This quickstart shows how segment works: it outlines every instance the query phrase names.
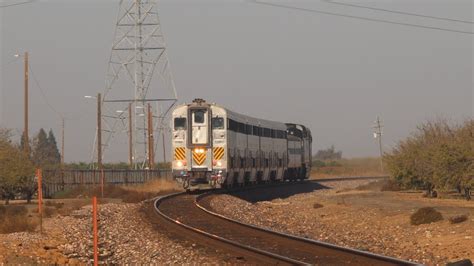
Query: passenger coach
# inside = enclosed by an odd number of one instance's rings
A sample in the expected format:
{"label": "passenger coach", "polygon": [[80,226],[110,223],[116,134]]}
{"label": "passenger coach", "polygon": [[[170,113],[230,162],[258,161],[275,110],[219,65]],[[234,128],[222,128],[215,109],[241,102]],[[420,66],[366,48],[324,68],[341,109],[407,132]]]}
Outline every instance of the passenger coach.
{"label": "passenger coach", "polygon": [[201,99],[196,99],[192,103],[179,106],[172,113],[172,147],[174,154],[174,159],[172,165],[173,176],[182,183],[185,189],[229,187],[253,183],[287,180],[308,179],[311,168],[311,150],[312,138],[310,130],[303,125],[283,123],[254,118],[233,112],[215,104],[209,104]]}

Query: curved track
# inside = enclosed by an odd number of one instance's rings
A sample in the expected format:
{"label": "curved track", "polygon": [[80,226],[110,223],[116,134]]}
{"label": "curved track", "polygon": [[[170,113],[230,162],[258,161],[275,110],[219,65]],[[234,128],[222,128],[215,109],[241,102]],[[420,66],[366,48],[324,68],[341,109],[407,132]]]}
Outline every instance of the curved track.
{"label": "curved track", "polygon": [[[246,262],[272,264],[286,264],[299,265],[303,264],[326,265],[341,265],[345,264],[358,265],[417,265],[406,261],[352,249],[345,248],[313,240],[292,236],[249,225],[233,220],[212,212],[201,205],[205,205],[206,197],[209,193],[194,195],[183,193],[178,193],[159,198],[155,202],[155,208],[158,214],[171,226],[175,227],[174,231],[187,238],[192,238],[201,242],[203,237],[212,242],[216,246],[221,246],[246,258]],[[182,228],[178,232],[175,228]]]}

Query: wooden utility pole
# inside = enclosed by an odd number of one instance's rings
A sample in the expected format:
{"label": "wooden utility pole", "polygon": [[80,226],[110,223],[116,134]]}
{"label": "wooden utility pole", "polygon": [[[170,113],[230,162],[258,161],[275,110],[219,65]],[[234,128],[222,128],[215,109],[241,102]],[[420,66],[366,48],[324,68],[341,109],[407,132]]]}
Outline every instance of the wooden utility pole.
{"label": "wooden utility pole", "polygon": [[163,151],[163,158],[165,165],[167,161],[166,160],[166,151],[165,142],[164,127],[162,130],[162,135]]}
{"label": "wooden utility pole", "polygon": [[64,189],[64,161],[65,141],[65,120],[63,116],[62,118],[62,126],[61,143],[61,161],[60,165],[61,175],[61,183]]}
{"label": "wooden utility pole", "polygon": [[97,98],[97,145],[98,161],[97,159],[99,171],[100,170],[102,169],[102,121],[101,116],[102,118],[101,109],[101,93],[98,93]]}
{"label": "wooden utility pole", "polygon": [[149,159],[148,157],[149,165],[149,169],[153,169],[154,165],[154,145],[153,128],[153,124],[151,104],[149,102],[148,104],[148,149],[148,153]]}
{"label": "wooden utility pole", "polygon": [[65,120],[63,116],[62,121],[62,126],[61,143],[61,167],[63,170],[64,166],[64,160],[65,142]]}
{"label": "wooden utility pole", "polygon": [[382,129],[383,127],[382,122],[379,116],[377,116],[374,127],[375,132],[374,133],[374,137],[377,138],[378,138],[379,147],[380,159],[380,168],[382,173],[384,172],[383,163],[383,158],[382,139]]}
{"label": "wooden utility pole", "polygon": [[29,133],[28,135],[29,130],[28,126],[29,122],[28,119],[29,119],[28,115],[29,113],[28,106],[29,102],[28,101],[28,97],[29,71],[28,52],[25,52],[24,55],[24,131],[23,135],[24,147],[24,151],[29,158]]}
{"label": "wooden utility pole", "polygon": [[133,134],[132,115],[132,103],[129,103],[129,142],[129,159],[130,169],[133,169],[133,163],[134,165],[133,158]]}

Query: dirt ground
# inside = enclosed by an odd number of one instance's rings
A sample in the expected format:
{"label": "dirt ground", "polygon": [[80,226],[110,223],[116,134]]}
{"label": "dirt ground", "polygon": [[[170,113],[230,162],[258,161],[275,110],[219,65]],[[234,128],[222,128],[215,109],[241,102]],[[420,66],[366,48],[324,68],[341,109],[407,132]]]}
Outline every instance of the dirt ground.
{"label": "dirt ground", "polygon": [[[370,189],[362,190],[356,188],[372,181],[335,181],[328,180],[310,185],[295,185],[283,195],[272,189],[262,192],[260,198],[243,194],[217,196],[211,202],[213,208],[224,215],[250,223],[297,235],[358,249],[414,261],[430,265],[442,265],[447,262],[468,259],[474,260],[474,202],[468,202],[464,200],[423,198],[421,193],[391,192],[381,192],[379,187],[369,185]],[[415,226],[410,224],[410,215],[422,207],[433,207],[442,213],[444,220],[434,223]],[[462,214],[468,215],[468,220],[458,224],[451,224],[447,218]]]}

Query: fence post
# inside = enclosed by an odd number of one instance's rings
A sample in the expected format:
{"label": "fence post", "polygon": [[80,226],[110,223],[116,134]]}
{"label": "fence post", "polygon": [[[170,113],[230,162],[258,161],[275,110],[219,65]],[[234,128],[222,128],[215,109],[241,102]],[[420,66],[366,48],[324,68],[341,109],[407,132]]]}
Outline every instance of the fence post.
{"label": "fence post", "polygon": [[104,196],[104,171],[105,170],[101,169],[101,198],[105,197]]}
{"label": "fence post", "polygon": [[94,266],[97,266],[98,264],[98,233],[97,214],[98,210],[97,205],[97,197],[94,196],[92,200],[93,202],[92,201],[93,209],[92,207],[93,214],[92,212],[93,224],[93,244],[94,262]]}
{"label": "fence post", "polygon": [[38,211],[40,218],[40,232],[42,235],[43,231],[42,214],[42,171],[39,167],[36,171],[38,184]]}

